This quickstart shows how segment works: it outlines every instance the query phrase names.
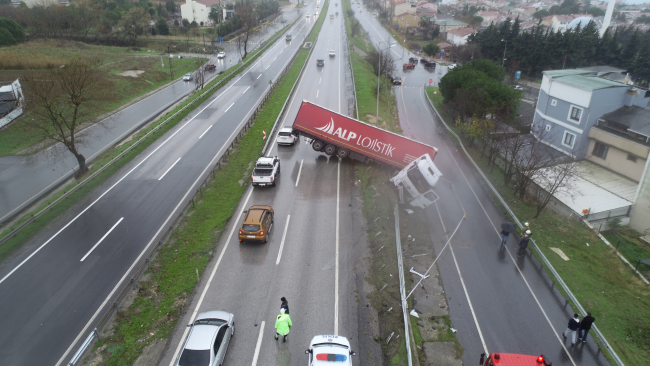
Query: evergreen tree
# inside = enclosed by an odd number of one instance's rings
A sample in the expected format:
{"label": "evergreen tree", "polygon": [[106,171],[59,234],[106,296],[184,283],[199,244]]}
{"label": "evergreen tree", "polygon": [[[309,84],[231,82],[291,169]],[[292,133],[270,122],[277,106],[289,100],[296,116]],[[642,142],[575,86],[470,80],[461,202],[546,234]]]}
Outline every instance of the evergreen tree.
{"label": "evergreen tree", "polygon": [[635,64],[637,55],[639,49],[640,37],[638,29],[636,28],[625,44],[621,57],[620,63],[622,68],[626,69],[629,72],[634,72],[633,68]]}
{"label": "evergreen tree", "polygon": [[640,47],[640,51],[635,63],[634,68],[634,75],[637,80],[647,86],[650,82],[650,32],[646,32]]}

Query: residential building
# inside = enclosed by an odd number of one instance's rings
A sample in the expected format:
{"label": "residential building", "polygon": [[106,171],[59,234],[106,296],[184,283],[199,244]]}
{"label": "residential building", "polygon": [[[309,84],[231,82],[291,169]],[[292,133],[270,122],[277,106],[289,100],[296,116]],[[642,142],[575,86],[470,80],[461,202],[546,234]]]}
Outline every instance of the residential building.
{"label": "residential building", "polygon": [[648,165],[649,159],[647,159],[643,175],[638,187],[637,188],[634,204],[631,211],[630,216],[629,226],[633,229],[643,234],[643,236],[647,241],[650,234],[648,231],[650,227],[650,174]]}
{"label": "residential building", "polygon": [[621,74],[625,71],[611,67],[603,66],[569,70],[562,70],[544,71],[533,123],[533,129],[537,133],[536,137],[555,149],[578,159],[582,159],[586,157],[590,144],[590,130],[603,115],[613,112],[623,107],[630,107],[634,106],[645,108],[650,100],[650,92],[610,79],[617,79],[613,74]]}
{"label": "residential building", "polygon": [[441,0],[439,4],[443,5],[447,5],[447,6],[456,4],[457,2],[458,4],[458,0]]}
{"label": "residential building", "polygon": [[448,43],[444,42],[441,42],[437,44],[441,51],[442,53],[443,51],[444,55],[442,58],[442,59],[451,60],[451,53],[452,45]]}
{"label": "residential building", "polygon": [[194,21],[198,24],[208,25],[212,25],[213,23],[208,17],[210,10],[211,6],[220,4],[220,0],[186,0],[186,3],[180,5],[181,11],[181,15],[183,19],[187,19],[190,23]]}
{"label": "residential building", "polygon": [[397,16],[397,22],[400,30],[405,31],[409,28],[414,27],[419,27],[419,19],[416,15],[407,13],[405,13]]}
{"label": "residential building", "polygon": [[495,21],[500,15],[498,11],[478,11],[475,15],[483,18],[483,22],[481,24],[482,27],[487,27],[493,22],[498,23]]}
{"label": "residential building", "polygon": [[451,30],[461,28],[467,27],[467,24],[461,21],[453,19],[445,19],[441,20],[436,20],[435,25],[439,26],[440,27],[440,31],[441,33],[445,33]]}
{"label": "residential building", "polygon": [[226,8],[222,8],[223,12],[223,19],[227,19],[230,18],[235,15],[235,11],[234,8],[230,9]]}
{"label": "residential building", "polygon": [[453,45],[460,46],[467,44],[467,40],[470,35],[475,33],[474,29],[470,27],[466,27],[464,28],[460,28],[451,30],[447,32],[447,36],[446,38],[447,42]]}
{"label": "residential building", "polygon": [[417,10],[417,8],[411,6],[411,4],[407,2],[407,3],[396,4],[395,7],[394,12],[395,16],[399,16],[399,15],[407,13],[410,14],[415,14]]}

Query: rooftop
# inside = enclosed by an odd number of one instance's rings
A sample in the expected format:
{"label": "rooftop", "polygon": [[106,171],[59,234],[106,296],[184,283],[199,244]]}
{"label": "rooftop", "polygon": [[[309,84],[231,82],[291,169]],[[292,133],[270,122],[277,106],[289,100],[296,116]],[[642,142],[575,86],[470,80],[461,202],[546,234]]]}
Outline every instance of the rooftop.
{"label": "rooftop", "polygon": [[468,35],[471,34],[475,33],[474,29],[470,27],[467,27],[463,28],[459,28],[452,30],[451,29],[448,33],[459,36],[463,37]]}
{"label": "rooftop", "polygon": [[545,71],[542,73],[554,81],[556,81],[582,89],[590,91],[607,88],[616,87],[628,87],[625,85],[620,83],[595,76],[591,72],[583,70],[557,70]]}
{"label": "rooftop", "polygon": [[641,108],[636,106],[624,106],[612,112],[603,115],[601,118],[607,121],[611,121],[624,126],[630,131],[650,138],[650,110]]}
{"label": "rooftop", "polygon": [[436,21],[436,25],[455,26],[467,26],[467,24],[461,21],[460,21],[453,19],[439,19]]}

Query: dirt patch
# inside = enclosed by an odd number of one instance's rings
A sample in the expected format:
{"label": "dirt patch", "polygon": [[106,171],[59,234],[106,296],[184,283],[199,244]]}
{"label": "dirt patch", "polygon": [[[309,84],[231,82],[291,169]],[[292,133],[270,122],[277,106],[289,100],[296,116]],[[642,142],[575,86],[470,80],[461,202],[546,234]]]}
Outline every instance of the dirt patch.
{"label": "dirt patch", "polygon": [[422,364],[428,366],[438,365],[455,366],[459,366],[463,365],[461,360],[449,356],[454,354],[454,342],[426,342],[423,347],[424,353],[426,356],[426,362]]}
{"label": "dirt patch", "polygon": [[116,75],[123,76],[132,77],[137,78],[139,74],[142,74],[146,71],[142,70],[130,70],[119,73]]}

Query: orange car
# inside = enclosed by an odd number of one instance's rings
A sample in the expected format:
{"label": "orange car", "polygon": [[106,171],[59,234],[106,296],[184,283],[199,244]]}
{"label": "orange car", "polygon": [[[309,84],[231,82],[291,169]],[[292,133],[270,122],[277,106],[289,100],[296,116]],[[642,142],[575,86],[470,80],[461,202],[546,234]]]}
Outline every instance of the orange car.
{"label": "orange car", "polygon": [[274,222],[274,212],[272,206],[266,206],[254,205],[249,208],[249,210],[245,211],[245,216],[241,227],[238,234],[238,238],[240,242],[247,241],[258,241],[265,243],[268,241],[270,232]]}

